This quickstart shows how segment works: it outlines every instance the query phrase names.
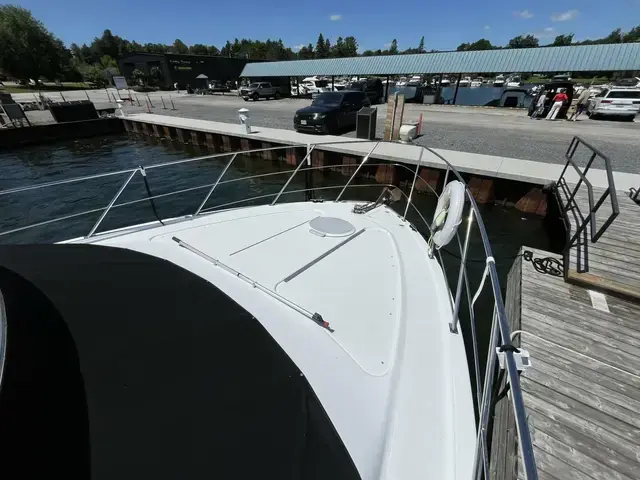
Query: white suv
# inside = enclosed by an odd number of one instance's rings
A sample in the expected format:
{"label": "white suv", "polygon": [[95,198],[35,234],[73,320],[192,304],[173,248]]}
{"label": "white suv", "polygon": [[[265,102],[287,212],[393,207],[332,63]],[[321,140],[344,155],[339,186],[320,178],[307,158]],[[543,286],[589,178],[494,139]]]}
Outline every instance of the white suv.
{"label": "white suv", "polygon": [[640,88],[612,87],[604,90],[599,94],[590,100],[587,111],[591,118],[595,118],[600,115],[613,115],[626,118],[631,121],[633,120],[640,110]]}

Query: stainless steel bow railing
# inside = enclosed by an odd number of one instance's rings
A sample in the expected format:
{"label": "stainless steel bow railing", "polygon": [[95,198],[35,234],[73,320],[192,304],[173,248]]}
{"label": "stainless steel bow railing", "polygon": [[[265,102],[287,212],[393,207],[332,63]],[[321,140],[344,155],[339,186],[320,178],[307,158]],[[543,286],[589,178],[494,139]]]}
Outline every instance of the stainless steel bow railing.
{"label": "stainless steel bow railing", "polygon": [[[438,192],[420,176],[420,168],[425,166],[424,155],[430,158],[429,166],[438,165],[446,171],[442,188],[452,179],[465,183],[463,178],[447,160],[430,148],[414,146],[417,158],[406,163],[373,163],[369,161],[381,142],[375,142],[358,164],[312,166],[310,160],[314,149],[335,150],[338,144],[345,144],[350,156],[354,155],[353,144],[368,142],[350,141],[312,144],[302,147],[285,146],[209,155],[124,170],[74,178],[0,191],[0,201],[4,196],[63,185],[75,184],[106,177],[125,177],[123,182],[106,206],[9,229],[0,233],[0,237],[92,214],[100,215],[86,235],[87,240],[110,233],[97,231],[109,213],[115,209],[144,202],[152,202],[158,199],[200,190],[206,193],[191,215],[152,222],[135,228],[153,228],[166,223],[184,222],[198,217],[258,200],[271,200],[271,206],[283,196],[306,193],[308,201],[312,194],[340,189],[335,201],[340,201],[347,189],[380,187],[393,188],[393,184],[370,183],[362,184],[354,183],[359,172],[366,168],[384,166],[393,166],[408,173],[411,183],[409,193],[400,190],[405,203],[403,220],[408,222],[407,216],[415,214],[419,226],[425,227],[427,235],[431,235],[431,224],[413,201],[417,185],[423,184],[425,189],[438,196]],[[459,255],[453,255],[460,261],[456,272],[447,271],[440,249],[428,253],[436,256],[455,295],[451,299],[452,315],[448,326],[452,334],[459,334],[460,315],[467,317],[473,350],[473,369],[478,414],[474,474],[475,479],[490,479],[490,431],[494,390],[498,381],[499,369],[496,350],[498,346],[510,344],[510,330],[492,250],[482,218],[472,193],[466,188],[467,211],[462,232],[456,239]],[[117,203],[122,194],[134,178],[139,175],[147,182],[146,176],[148,171],[176,165],[229,158],[214,182],[156,195],[150,194],[146,197]],[[510,388],[510,398],[516,424],[518,447],[521,454],[524,477],[528,480],[537,480],[537,473],[514,354],[510,349],[504,351],[506,380]],[[306,153],[293,170],[273,172],[234,178],[225,178],[239,155],[254,155],[269,151],[285,150],[305,147]],[[247,181],[270,180],[282,175],[289,175],[279,192],[252,196],[212,206],[206,206],[221,185]],[[480,349],[478,344],[477,325],[476,304],[484,295],[491,304],[493,311],[484,375],[481,370]],[[473,296],[468,272],[470,237],[474,230],[480,236],[486,266]],[[309,182],[311,172],[344,168],[353,170],[346,184],[330,186],[313,186]],[[305,173],[306,182],[304,188],[287,189],[299,173]],[[467,312],[461,311],[461,305],[466,297]],[[489,289],[484,288],[487,278]]]}

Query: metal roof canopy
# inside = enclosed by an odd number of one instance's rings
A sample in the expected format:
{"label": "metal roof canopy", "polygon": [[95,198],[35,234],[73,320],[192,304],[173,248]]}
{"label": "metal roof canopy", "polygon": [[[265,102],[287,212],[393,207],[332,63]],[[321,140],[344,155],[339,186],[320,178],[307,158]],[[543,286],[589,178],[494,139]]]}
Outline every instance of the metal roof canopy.
{"label": "metal roof canopy", "polygon": [[460,52],[446,52],[419,54],[285,61],[247,64],[242,71],[241,77],[285,77],[323,75],[395,75],[414,73],[426,74],[448,73],[543,72],[612,71],[640,70],[640,43],[635,43],[534,48]]}

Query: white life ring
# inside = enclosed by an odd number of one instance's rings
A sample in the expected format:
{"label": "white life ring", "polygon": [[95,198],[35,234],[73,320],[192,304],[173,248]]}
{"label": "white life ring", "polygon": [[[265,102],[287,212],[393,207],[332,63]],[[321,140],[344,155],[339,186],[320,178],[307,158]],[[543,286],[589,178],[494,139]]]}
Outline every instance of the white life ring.
{"label": "white life ring", "polygon": [[448,184],[439,198],[431,227],[432,235],[432,241],[438,249],[448,244],[455,235],[462,218],[465,202],[465,185],[459,181],[453,181]]}

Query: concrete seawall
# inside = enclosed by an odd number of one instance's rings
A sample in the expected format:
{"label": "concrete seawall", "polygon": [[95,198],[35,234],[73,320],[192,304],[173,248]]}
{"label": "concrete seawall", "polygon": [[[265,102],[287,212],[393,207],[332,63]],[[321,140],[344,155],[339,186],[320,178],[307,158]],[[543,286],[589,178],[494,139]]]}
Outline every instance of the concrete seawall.
{"label": "concrete seawall", "polygon": [[38,125],[34,125],[30,127],[0,129],[0,150],[16,148],[23,146],[47,143],[64,140],[69,140],[124,132],[124,125],[121,119],[116,117],[111,117],[102,119],[60,123],[53,123]]}
{"label": "concrete seawall", "polygon": [[[398,143],[379,143],[371,155],[369,163],[379,164],[374,171],[368,167],[359,172],[365,177],[374,178],[377,182],[401,185],[412,183],[414,167],[420,161],[419,176],[425,181],[416,183],[417,189],[430,193],[427,184],[437,191],[441,187],[446,175],[446,164],[439,156],[443,157],[462,174],[479,204],[491,203],[514,207],[523,212],[545,216],[549,203],[548,194],[543,187],[559,178],[564,165],[559,165],[502,157],[439,149],[426,151],[416,146]],[[253,127],[249,135],[241,125],[203,120],[149,114],[129,115],[122,120],[127,132],[205,148],[214,153],[246,151],[282,146],[292,146],[288,149],[255,152],[264,160],[284,162],[295,165],[304,158],[310,145],[317,144],[311,155],[311,161],[314,166],[327,166],[346,175],[351,175],[363,156],[367,155],[376,143],[351,138],[302,134],[294,131],[261,127]],[[631,186],[640,185],[640,175],[615,173],[617,190],[628,190]],[[607,186],[606,171],[592,169],[589,175],[594,186]],[[570,181],[574,171],[566,173]]]}

